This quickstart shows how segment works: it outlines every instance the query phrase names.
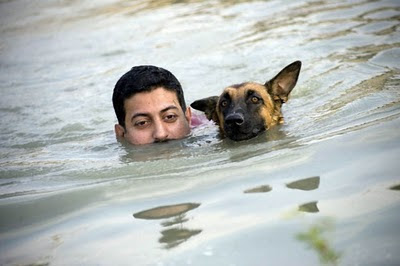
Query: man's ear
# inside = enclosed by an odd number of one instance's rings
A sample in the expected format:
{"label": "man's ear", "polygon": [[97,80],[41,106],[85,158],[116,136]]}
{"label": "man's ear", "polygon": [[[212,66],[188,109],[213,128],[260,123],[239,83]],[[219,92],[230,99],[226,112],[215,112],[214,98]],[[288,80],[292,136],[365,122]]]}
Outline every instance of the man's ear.
{"label": "man's ear", "polygon": [[216,110],[218,102],[219,97],[217,96],[213,96],[206,98],[198,100],[197,100],[191,104],[191,107],[197,110],[204,112],[208,120],[213,120],[214,122],[218,122],[218,118]]}
{"label": "man's ear", "polygon": [[191,116],[192,116],[191,112],[191,108],[189,107],[187,107],[185,113],[185,117],[189,124],[190,126],[191,124]]}
{"label": "man's ear", "polygon": [[119,124],[115,124],[115,133],[117,138],[123,138],[125,133],[125,131],[124,127],[123,127]]}
{"label": "man's ear", "polygon": [[268,93],[272,96],[275,101],[279,101],[284,104],[288,99],[289,94],[295,86],[297,82],[301,67],[301,61],[295,61],[281,70],[274,78],[264,84],[268,88]]}

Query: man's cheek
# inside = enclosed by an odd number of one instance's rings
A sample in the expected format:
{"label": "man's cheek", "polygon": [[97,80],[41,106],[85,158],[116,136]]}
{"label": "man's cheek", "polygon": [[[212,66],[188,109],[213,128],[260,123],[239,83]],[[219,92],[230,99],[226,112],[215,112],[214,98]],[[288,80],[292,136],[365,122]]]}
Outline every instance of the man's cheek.
{"label": "man's cheek", "polygon": [[190,129],[189,125],[184,123],[180,123],[175,129],[174,133],[175,138],[182,138],[189,134],[190,133]]}
{"label": "man's cheek", "polygon": [[137,145],[144,144],[148,142],[145,137],[145,136],[142,132],[130,129],[125,136],[126,140],[132,144]]}

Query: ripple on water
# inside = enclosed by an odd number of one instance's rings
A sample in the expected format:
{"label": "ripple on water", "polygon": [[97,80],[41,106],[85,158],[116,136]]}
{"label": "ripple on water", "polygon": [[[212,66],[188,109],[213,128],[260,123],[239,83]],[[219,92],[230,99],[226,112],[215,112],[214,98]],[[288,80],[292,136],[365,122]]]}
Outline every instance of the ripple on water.
{"label": "ripple on water", "polygon": [[[194,263],[207,265],[210,259],[246,265],[268,261],[272,264],[289,264],[293,257],[279,263],[281,249],[301,254],[305,264],[318,264],[313,250],[323,252],[325,248],[302,249],[293,236],[302,231],[305,243],[314,245],[321,235],[312,230],[302,230],[305,223],[326,215],[339,218],[332,247],[339,246],[346,250],[365,248],[354,264],[365,264],[374,255],[378,265],[390,262],[377,251],[383,242],[391,256],[397,256],[398,240],[392,237],[398,223],[398,129],[400,113],[400,79],[399,64],[400,34],[398,1],[352,1],[270,1],[139,0],[130,2],[114,1],[0,1],[0,31],[2,35],[0,59],[0,147],[1,263],[34,264],[42,259],[50,264],[79,264],[84,257],[87,264],[118,264],[125,259],[141,265],[153,264],[151,259],[166,265],[170,255],[178,265],[181,258]],[[295,60],[303,60],[303,67],[299,81],[283,111],[287,123],[249,141],[237,142],[219,138],[218,127],[211,123],[193,130],[192,135],[183,140],[136,147],[117,142],[112,129],[116,121],[111,102],[112,90],[119,76],[136,64],[156,64],[171,70],[183,84],[188,103],[199,98],[219,94],[226,85],[251,80],[263,82],[275,75],[276,71]],[[297,216],[290,221],[280,218],[287,208],[295,210]],[[345,252],[343,265],[353,258],[354,252]],[[104,249],[105,244],[111,247],[108,252],[91,252]],[[392,218],[386,210],[395,205]],[[161,219],[148,221],[136,219],[139,214],[146,219]],[[102,260],[111,254],[115,256],[113,261]],[[196,207],[194,211],[181,212],[188,207]],[[379,193],[370,188],[383,186]],[[377,243],[364,244],[371,238]]]}

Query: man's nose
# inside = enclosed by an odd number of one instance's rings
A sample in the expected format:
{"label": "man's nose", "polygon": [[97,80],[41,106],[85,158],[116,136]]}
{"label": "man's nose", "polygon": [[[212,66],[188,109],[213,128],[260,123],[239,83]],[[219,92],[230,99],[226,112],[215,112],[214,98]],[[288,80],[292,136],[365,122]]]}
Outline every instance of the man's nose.
{"label": "man's nose", "polygon": [[155,123],[155,127],[153,133],[153,138],[155,141],[156,142],[161,142],[167,140],[169,135],[168,136],[168,131],[164,124],[160,121],[158,121]]}

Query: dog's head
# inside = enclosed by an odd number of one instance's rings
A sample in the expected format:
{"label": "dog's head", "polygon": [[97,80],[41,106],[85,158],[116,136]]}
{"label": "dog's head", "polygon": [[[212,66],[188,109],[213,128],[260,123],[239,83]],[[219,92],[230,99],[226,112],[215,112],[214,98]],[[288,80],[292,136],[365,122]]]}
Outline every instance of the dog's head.
{"label": "dog's head", "polygon": [[190,107],[204,112],[209,120],[213,120],[218,124],[223,135],[233,140],[237,141],[249,139],[268,129],[272,126],[283,123],[283,118],[281,110],[282,104],[286,102],[290,93],[295,86],[301,69],[301,61],[296,61],[282,69],[275,77],[268,81],[264,85],[253,82],[247,82],[230,86],[224,89],[223,93],[219,96],[214,96],[198,100],[192,103]]}

